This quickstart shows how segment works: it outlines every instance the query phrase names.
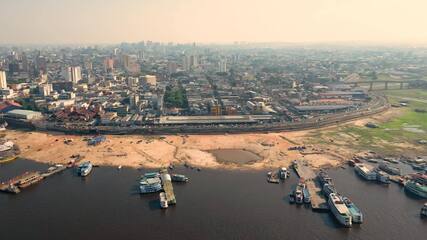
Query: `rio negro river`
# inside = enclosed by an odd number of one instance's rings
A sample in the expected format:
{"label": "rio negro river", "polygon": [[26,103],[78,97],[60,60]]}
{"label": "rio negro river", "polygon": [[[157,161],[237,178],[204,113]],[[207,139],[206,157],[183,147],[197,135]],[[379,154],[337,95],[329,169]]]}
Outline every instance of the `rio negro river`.
{"label": "rio negro river", "polygon": [[[363,240],[394,239],[425,239],[427,235],[427,221],[419,216],[420,210],[425,200],[416,199],[405,193],[402,188],[393,183],[388,187],[364,181],[354,173],[353,168],[329,170],[328,174],[332,177],[339,192],[349,197],[364,212],[365,222],[361,225],[355,225],[351,228],[342,228],[330,213],[313,212],[309,207],[288,204],[288,195],[292,185],[297,182],[296,175],[292,172],[291,178],[280,184],[270,184],[266,182],[266,171],[196,170],[177,166],[173,172],[184,174],[191,178],[188,184],[173,184],[178,204],[162,211],[159,206],[158,194],[140,195],[137,190],[137,180],[144,171],[126,168],[120,170],[110,167],[94,168],[91,174],[84,179],[80,177],[71,169],[57,175],[52,176],[39,183],[24,190],[19,195],[0,194],[0,240],[23,239],[103,239],[211,239],[215,240],[222,239],[359,239]],[[0,180],[5,180],[29,170],[46,170],[47,166],[27,160],[18,160],[0,166]]]}

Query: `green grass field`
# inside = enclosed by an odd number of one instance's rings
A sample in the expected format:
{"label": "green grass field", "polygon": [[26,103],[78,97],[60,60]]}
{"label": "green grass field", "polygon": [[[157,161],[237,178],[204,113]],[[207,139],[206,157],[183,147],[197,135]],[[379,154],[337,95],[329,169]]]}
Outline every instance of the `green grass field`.
{"label": "green grass field", "polygon": [[397,104],[405,98],[412,98],[420,101],[408,100],[408,107],[402,107],[402,114],[382,123],[377,123],[380,128],[370,128],[363,126],[346,125],[339,127],[333,131],[317,131],[312,134],[311,139],[312,143],[328,144],[333,140],[335,145],[340,145],[361,150],[371,150],[391,153],[405,150],[402,144],[406,143],[424,148],[424,152],[427,152],[427,146],[416,143],[422,139],[427,140],[427,113],[414,112],[415,109],[422,109],[427,110],[427,101],[421,102],[427,99],[427,91],[419,90],[396,90],[384,92],[392,104]]}

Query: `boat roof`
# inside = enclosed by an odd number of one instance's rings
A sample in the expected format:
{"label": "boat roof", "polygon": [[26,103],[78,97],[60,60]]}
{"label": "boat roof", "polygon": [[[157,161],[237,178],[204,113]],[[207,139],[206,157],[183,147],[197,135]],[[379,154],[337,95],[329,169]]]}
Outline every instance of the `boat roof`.
{"label": "boat roof", "polygon": [[161,182],[160,178],[148,178],[144,181],[151,185],[152,184],[156,184]]}
{"label": "boat roof", "polygon": [[421,184],[414,181],[410,181],[407,183],[417,187],[418,188],[425,192],[427,192],[427,186],[423,185],[421,185]]}
{"label": "boat roof", "polygon": [[365,172],[369,172],[373,170],[373,166],[369,165],[361,164],[357,164],[356,166],[361,169],[361,170]]}
{"label": "boat roof", "polygon": [[337,195],[331,192],[330,197],[339,213],[342,214],[350,213],[349,212],[349,210],[344,203],[341,198]]}
{"label": "boat roof", "polygon": [[360,210],[356,207],[355,208],[354,204],[350,207],[348,207],[349,212],[353,215],[358,215],[360,214]]}
{"label": "boat roof", "polygon": [[144,176],[148,178],[152,178],[160,176],[159,175],[159,173],[157,172],[147,172],[149,173],[145,173]]}

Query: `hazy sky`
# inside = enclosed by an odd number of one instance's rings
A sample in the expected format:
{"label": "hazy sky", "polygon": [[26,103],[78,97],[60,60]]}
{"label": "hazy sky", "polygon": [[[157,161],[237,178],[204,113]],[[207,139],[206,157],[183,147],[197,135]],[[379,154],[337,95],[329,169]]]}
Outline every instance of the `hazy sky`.
{"label": "hazy sky", "polygon": [[183,42],[230,42],[237,41],[260,42],[350,42],[427,43],[427,0],[0,0],[0,43],[114,43],[126,41],[135,42],[143,40]]}

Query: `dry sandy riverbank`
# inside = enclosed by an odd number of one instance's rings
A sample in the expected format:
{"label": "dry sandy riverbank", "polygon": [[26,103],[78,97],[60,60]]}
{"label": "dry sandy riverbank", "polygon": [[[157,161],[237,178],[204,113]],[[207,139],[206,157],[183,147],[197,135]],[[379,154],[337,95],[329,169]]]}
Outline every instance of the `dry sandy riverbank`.
{"label": "dry sandy riverbank", "polygon": [[[12,140],[21,147],[21,157],[45,163],[66,163],[70,161],[72,155],[80,154],[85,160],[89,160],[96,164],[103,165],[138,167],[150,167],[155,168],[164,167],[170,164],[188,164],[194,166],[206,168],[247,168],[252,169],[273,168],[287,166],[295,159],[306,159],[313,167],[328,166],[335,166],[352,157],[356,153],[349,149],[336,148],[332,144],[327,146],[317,145],[308,145],[306,150],[302,151],[288,150],[290,147],[303,145],[310,133],[318,130],[274,133],[229,134],[217,135],[192,135],[152,136],[126,135],[121,136],[107,135],[107,141],[97,146],[88,146],[87,142],[83,140],[85,136],[75,135],[66,135],[59,133],[31,132],[12,130],[6,131],[6,138]],[[258,155],[263,159],[254,163],[245,165],[231,163],[227,164],[217,162],[214,156],[207,151],[216,149],[244,149]],[[397,113],[388,111],[375,117],[376,121],[387,118]],[[351,122],[346,124],[360,125],[374,119],[370,118]],[[73,140],[68,145],[63,142],[68,139]],[[323,129],[327,131],[333,129],[333,126]]]}
{"label": "dry sandy riverbank", "polygon": [[[80,154],[84,159],[100,165],[107,165],[137,167],[164,167],[173,164],[187,163],[193,166],[209,168],[232,167],[257,169],[271,167],[288,166],[294,159],[305,158],[314,166],[329,165],[337,165],[342,158],[323,152],[319,149],[308,148],[306,156],[299,151],[289,151],[288,147],[298,146],[300,140],[306,132],[273,133],[265,134],[206,135],[154,136],[139,136],[135,135],[125,136],[107,136],[107,141],[96,146],[88,146],[87,142],[83,140],[85,136],[57,134],[59,133],[29,132],[9,130],[6,133],[6,138],[12,140],[21,147],[21,157],[45,163],[66,163],[70,161],[72,155]],[[243,149],[259,155],[262,159],[250,165],[226,164],[220,164],[208,150],[215,149]],[[68,145],[65,140],[73,140]]]}

